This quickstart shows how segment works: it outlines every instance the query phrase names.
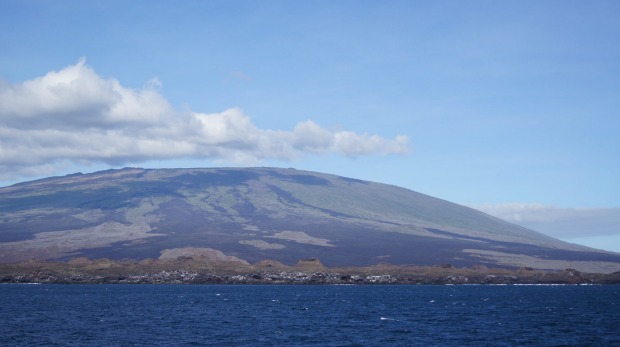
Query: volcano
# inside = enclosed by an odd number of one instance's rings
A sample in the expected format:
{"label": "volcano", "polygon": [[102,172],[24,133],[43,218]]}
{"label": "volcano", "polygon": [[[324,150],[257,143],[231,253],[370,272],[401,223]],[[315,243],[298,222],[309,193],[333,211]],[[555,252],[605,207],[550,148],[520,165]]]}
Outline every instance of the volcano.
{"label": "volcano", "polygon": [[291,265],[302,259],[319,259],[326,266],[363,266],[385,263],[397,265],[425,265],[448,264],[455,266],[483,265],[490,267],[553,269],[573,268],[582,271],[609,273],[620,270],[620,255],[564,242],[493,217],[473,209],[396,186],[314,172],[276,168],[233,168],[155,169],[126,168],[85,174],[81,173],[26,182],[0,188],[0,263],[24,262],[30,259],[63,261],[78,257],[120,259],[144,259],[204,255],[253,263],[268,259]]}

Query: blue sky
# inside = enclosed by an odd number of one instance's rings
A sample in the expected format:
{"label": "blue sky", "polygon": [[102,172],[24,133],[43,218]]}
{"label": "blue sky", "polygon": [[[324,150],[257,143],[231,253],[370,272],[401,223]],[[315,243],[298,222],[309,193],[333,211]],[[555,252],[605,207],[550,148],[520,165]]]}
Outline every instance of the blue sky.
{"label": "blue sky", "polygon": [[156,167],[279,166],[318,171],[398,185],[447,200],[471,206],[562,239],[620,252],[620,45],[616,42],[620,34],[620,4],[616,1],[224,1],[0,1],[0,186],[41,177],[127,166]]}

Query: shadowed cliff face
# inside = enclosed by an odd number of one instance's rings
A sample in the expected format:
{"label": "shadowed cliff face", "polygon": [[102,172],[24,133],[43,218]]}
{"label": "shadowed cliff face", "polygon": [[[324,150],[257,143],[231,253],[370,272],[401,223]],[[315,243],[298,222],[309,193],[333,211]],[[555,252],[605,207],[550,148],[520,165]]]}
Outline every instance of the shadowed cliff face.
{"label": "shadowed cliff face", "polygon": [[93,173],[56,177],[0,188],[0,262],[13,262],[31,259],[67,259],[80,256],[92,258],[133,259],[158,258],[165,254],[179,254],[188,249],[211,249],[250,262],[269,259],[292,265],[302,258],[317,258],[327,266],[360,266],[381,263],[427,265],[449,263],[459,266],[483,265],[510,267],[528,266],[546,269],[576,268],[584,271],[611,272],[620,270],[620,255],[572,245],[508,223],[474,210],[398,187],[319,173],[277,168],[168,169],[152,170],[127,168]]}

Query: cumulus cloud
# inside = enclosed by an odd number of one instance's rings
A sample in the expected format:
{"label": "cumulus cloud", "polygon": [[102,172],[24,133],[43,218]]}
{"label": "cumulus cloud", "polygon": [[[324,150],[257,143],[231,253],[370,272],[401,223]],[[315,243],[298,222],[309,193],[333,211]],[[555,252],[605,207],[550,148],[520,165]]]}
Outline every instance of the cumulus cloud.
{"label": "cumulus cloud", "polygon": [[580,237],[588,237],[620,235],[620,208],[564,208],[534,203],[507,203],[505,204],[487,204],[470,206],[486,213],[510,222],[562,239],[568,239]]}
{"label": "cumulus cloud", "polygon": [[207,113],[175,110],[159,92],[160,83],[156,78],[139,89],[126,88],[117,79],[101,77],[82,60],[76,64],[18,84],[0,83],[0,172],[11,173],[15,176],[26,176],[36,173],[52,171],[60,162],[118,164],[177,158],[203,158],[227,160],[242,163],[255,163],[265,159],[291,160],[307,154],[319,154],[334,153],[352,157],[373,154],[402,154],[408,152],[408,137],[400,135],[390,140],[376,135],[326,129],[309,120],[298,123],[291,131],[258,128],[239,108],[233,108],[217,113]]}

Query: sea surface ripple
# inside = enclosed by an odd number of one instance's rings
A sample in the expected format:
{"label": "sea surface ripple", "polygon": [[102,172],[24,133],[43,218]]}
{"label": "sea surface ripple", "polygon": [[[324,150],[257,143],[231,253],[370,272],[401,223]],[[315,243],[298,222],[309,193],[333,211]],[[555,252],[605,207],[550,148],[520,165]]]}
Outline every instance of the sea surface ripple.
{"label": "sea surface ripple", "polygon": [[0,285],[0,344],[10,346],[144,346],[429,346],[620,346],[620,286],[454,286],[374,285],[362,286],[226,285]]}

